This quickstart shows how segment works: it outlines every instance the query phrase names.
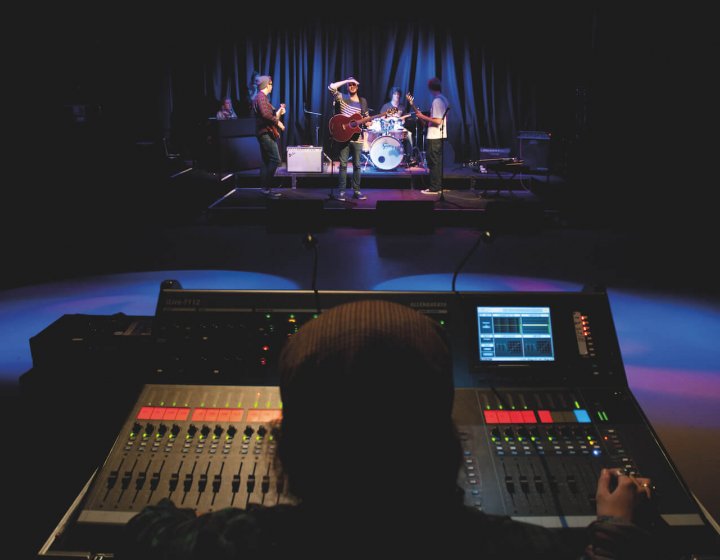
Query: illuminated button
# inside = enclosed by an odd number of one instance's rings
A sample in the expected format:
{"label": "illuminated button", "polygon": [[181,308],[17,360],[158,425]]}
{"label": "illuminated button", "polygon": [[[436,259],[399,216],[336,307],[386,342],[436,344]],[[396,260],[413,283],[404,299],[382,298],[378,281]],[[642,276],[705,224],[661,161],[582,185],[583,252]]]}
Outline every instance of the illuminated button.
{"label": "illuminated button", "polygon": [[553,418],[549,411],[547,410],[538,410],[537,412],[541,423],[553,423]]}
{"label": "illuminated button", "polygon": [[497,411],[491,410],[485,410],[484,412],[485,420],[487,424],[495,424],[499,423],[497,415]]}
{"label": "illuminated button", "polygon": [[581,410],[575,410],[573,411],[578,423],[591,423],[591,420],[587,411],[583,409],[579,409]]}
{"label": "illuminated button", "polygon": [[138,413],[137,418],[138,419],[143,420],[147,420],[151,418],[154,407],[142,407]]}

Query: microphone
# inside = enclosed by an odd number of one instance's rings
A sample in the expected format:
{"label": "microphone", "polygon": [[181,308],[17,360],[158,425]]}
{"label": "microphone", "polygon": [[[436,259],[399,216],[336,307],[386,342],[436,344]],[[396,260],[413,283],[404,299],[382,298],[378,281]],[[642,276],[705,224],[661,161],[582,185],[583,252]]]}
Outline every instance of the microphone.
{"label": "microphone", "polygon": [[318,241],[317,237],[313,236],[311,232],[306,232],[303,236],[302,242],[306,249],[312,249],[314,253],[313,264],[313,270],[311,284],[312,284],[311,288],[314,293],[317,313],[321,314],[320,295],[317,286],[317,276],[319,255],[317,247]]}
{"label": "microphone", "polygon": [[453,293],[457,294],[456,287],[456,281],[460,271],[480,244],[482,241],[488,244],[494,241],[494,234],[489,230],[485,230],[481,232],[479,237],[472,247],[459,263],[455,270],[452,278],[451,289]]}

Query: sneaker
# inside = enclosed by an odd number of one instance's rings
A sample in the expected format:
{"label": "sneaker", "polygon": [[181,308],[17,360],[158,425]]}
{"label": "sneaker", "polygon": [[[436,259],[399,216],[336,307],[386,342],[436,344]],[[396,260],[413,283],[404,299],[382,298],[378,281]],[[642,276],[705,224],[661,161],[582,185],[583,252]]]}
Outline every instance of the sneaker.
{"label": "sneaker", "polygon": [[353,199],[361,200],[365,200],[368,198],[360,191],[355,191],[353,194]]}
{"label": "sneaker", "polygon": [[439,190],[429,189],[424,189],[420,191],[422,194],[431,195],[439,194],[440,192]]}
{"label": "sneaker", "polygon": [[342,201],[346,201],[346,197],[344,189],[340,191],[338,191],[337,195],[334,196],[335,200]]}
{"label": "sneaker", "polygon": [[282,197],[281,193],[273,191],[271,190],[273,189],[261,189],[262,194],[270,198],[276,199]]}

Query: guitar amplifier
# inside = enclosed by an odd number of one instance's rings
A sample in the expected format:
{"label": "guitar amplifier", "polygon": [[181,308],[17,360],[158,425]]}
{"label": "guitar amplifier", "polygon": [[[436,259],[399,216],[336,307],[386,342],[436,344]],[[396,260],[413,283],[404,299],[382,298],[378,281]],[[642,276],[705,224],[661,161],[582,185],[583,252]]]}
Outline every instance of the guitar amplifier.
{"label": "guitar amplifier", "polygon": [[287,146],[287,172],[323,173],[323,158],[322,147],[308,146]]}

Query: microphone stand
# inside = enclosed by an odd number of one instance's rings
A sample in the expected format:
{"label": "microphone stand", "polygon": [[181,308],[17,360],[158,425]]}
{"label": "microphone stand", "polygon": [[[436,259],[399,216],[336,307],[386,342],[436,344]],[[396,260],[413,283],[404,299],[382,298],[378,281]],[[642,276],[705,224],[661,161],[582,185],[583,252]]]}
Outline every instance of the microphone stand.
{"label": "microphone stand", "polygon": [[[319,124],[316,124],[315,129],[315,146],[319,146]],[[304,106],[304,114],[320,117],[323,115],[320,113],[308,111]]]}
{"label": "microphone stand", "polygon": [[442,118],[442,122],[439,128],[440,129],[442,146],[441,153],[441,179],[440,196],[438,200],[445,203],[444,190],[444,154],[446,137],[445,132],[445,119],[451,107],[448,105]]}

